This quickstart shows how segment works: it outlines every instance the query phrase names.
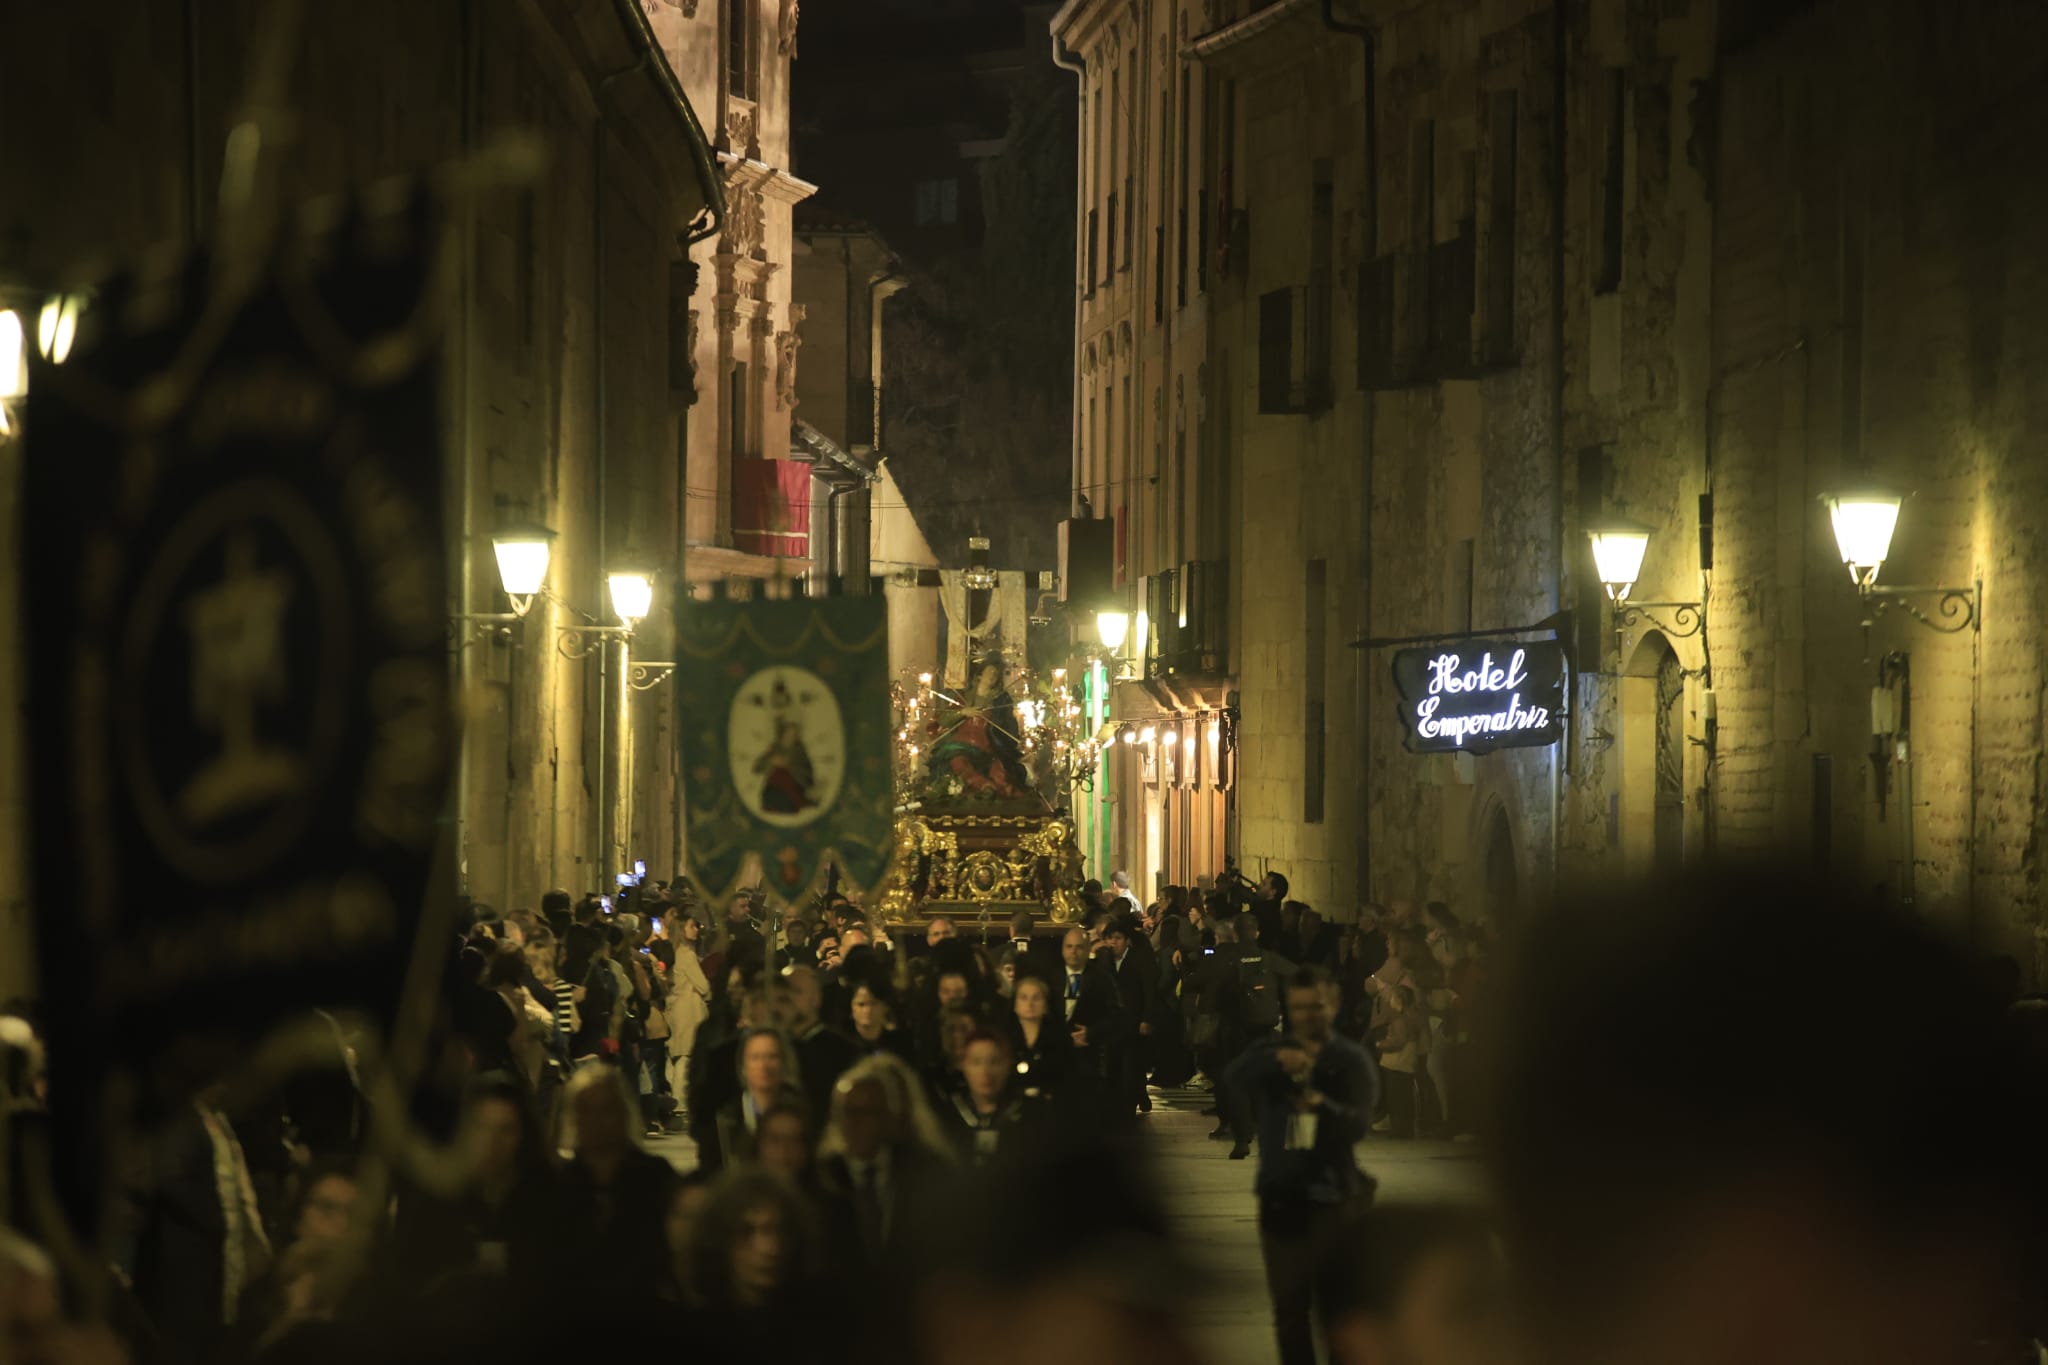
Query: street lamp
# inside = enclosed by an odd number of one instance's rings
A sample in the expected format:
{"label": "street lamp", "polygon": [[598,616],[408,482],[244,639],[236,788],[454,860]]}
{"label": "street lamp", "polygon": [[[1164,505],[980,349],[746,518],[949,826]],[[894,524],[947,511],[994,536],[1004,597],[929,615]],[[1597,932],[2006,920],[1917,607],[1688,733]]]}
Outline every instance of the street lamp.
{"label": "street lamp", "polygon": [[1616,602],[1625,601],[1639,575],[1653,528],[1618,516],[1587,527],[1597,573],[1610,599]]}
{"label": "street lamp", "polygon": [[493,536],[493,547],[503,589],[510,601],[514,617],[525,617],[533,601],[542,592],[551,558],[551,547],[556,533],[539,525],[519,525],[502,529]]}
{"label": "street lamp", "polygon": [[1901,495],[1887,490],[1871,488],[1829,495],[1826,499],[1839,552],[1859,590],[1867,590],[1873,587],[1892,540],[1902,503]]}
{"label": "street lamp", "polygon": [[615,613],[629,631],[647,616],[651,607],[652,583],[647,574],[629,571],[616,571],[608,575],[609,596]]}
{"label": "street lamp", "polygon": [[1130,625],[1129,614],[1120,610],[1103,610],[1096,613],[1096,626],[1099,639],[1104,648],[1113,655],[1121,650],[1127,638]]}
{"label": "street lamp", "polygon": [[555,533],[540,525],[514,524],[493,533],[493,547],[501,584],[512,610],[508,612],[454,614],[450,618],[450,631],[460,633],[465,627],[479,638],[490,636],[509,641],[513,628],[527,616],[535,599],[546,594],[545,581]]}
{"label": "street lamp", "polygon": [[[1640,622],[1648,621],[1668,637],[1684,638],[1699,634],[1705,622],[1701,602],[1629,602],[1629,595],[1639,575],[1654,528],[1622,517],[1611,517],[1586,527],[1594,558],[1596,571],[1610,600],[1615,604],[1615,629],[1618,637]],[[1653,608],[1673,612],[1669,624],[1651,614]]]}
{"label": "street lamp", "polygon": [[75,338],[82,295],[60,293],[49,298],[41,308],[38,321],[38,350],[44,358],[55,365],[66,361]]}
{"label": "street lamp", "polygon": [[[1887,557],[1904,497],[1888,489],[1866,487],[1825,495],[1838,549],[1867,612],[1863,623],[1867,630],[1877,614],[1896,604],[1927,627],[1945,633],[1956,633],[1980,625],[1981,581],[1966,587],[1924,586],[1878,586],[1876,579]],[[1905,600],[1909,596],[1936,596],[1939,621]]]}
{"label": "street lamp", "polygon": [[27,395],[27,357],[24,331],[20,315],[12,310],[0,310],[0,436],[12,431],[8,405]]}

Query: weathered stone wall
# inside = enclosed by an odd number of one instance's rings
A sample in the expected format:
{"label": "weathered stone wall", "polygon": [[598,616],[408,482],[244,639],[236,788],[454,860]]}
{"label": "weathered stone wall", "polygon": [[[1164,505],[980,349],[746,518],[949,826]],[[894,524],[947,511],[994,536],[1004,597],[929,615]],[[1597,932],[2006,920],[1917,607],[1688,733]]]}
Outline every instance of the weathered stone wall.
{"label": "weathered stone wall", "polygon": [[[1728,680],[1721,709],[1724,763],[1721,823],[1730,845],[1831,847],[1832,861],[2041,973],[2043,615],[2047,571],[2038,528],[2048,484],[2048,449],[2043,448],[2048,276],[2040,265],[2039,226],[2048,191],[2035,165],[2048,117],[2040,54],[2048,49],[2048,20],[2037,7],[1827,4],[1725,60],[1715,251],[1716,373],[1727,375],[1724,417],[1712,452],[1716,499],[1735,512],[1723,520],[1726,570],[1717,562],[1716,677]],[[1862,618],[1818,498],[1831,488],[1866,479],[1909,493],[1880,584],[1983,584],[1982,635],[1923,630],[1897,610],[1879,616],[1867,639],[1871,658],[1901,650],[1911,657],[1911,763],[1891,766],[1891,788],[1881,810],[1870,756],[1869,688]],[[1814,756],[1833,760],[1833,821],[1814,828]]]}

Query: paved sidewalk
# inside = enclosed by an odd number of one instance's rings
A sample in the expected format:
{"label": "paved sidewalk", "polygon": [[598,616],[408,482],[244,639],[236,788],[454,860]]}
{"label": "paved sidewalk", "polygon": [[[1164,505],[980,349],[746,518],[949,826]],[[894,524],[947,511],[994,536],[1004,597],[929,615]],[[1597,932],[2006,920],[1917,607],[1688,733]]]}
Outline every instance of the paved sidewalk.
{"label": "paved sidewalk", "polygon": [[[1234,1162],[1227,1159],[1229,1144],[1206,1139],[1216,1120],[1199,1114],[1210,1098],[1205,1091],[1154,1092],[1155,1109],[1140,1121],[1158,1144],[1163,1188],[1177,1232],[1198,1264],[1212,1277],[1209,1290],[1190,1306],[1188,1320],[1211,1365],[1271,1365],[1277,1358],[1258,1242],[1252,1188],[1257,1156]],[[1473,1201],[1483,1197],[1483,1168],[1476,1145],[1438,1141],[1401,1141],[1372,1137],[1358,1147],[1361,1166],[1377,1180],[1380,1201]],[[686,1171],[695,1166],[695,1145],[685,1136],[651,1140],[649,1148]]]}
{"label": "paved sidewalk", "polygon": [[[1165,1188],[1174,1223],[1191,1254],[1215,1278],[1210,1291],[1191,1309],[1194,1334],[1212,1365],[1271,1365],[1277,1358],[1256,1230],[1256,1211],[1251,1191],[1258,1153],[1238,1162],[1226,1159],[1230,1144],[1205,1138],[1216,1121],[1198,1113],[1210,1101],[1206,1092],[1180,1091],[1154,1095],[1155,1110],[1144,1121],[1160,1141]],[[1483,1168],[1476,1145],[1436,1141],[1399,1141],[1374,1137],[1359,1146],[1360,1166],[1377,1180],[1379,1201],[1474,1201],[1483,1197]]]}

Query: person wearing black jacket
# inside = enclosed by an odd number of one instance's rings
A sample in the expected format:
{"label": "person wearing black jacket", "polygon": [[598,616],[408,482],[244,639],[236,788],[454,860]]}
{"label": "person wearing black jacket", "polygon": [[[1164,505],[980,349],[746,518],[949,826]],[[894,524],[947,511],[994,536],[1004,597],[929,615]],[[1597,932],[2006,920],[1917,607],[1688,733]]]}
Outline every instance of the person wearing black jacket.
{"label": "person wearing black jacket", "polygon": [[841,1076],[863,1055],[863,1050],[843,1034],[827,1026],[819,1016],[823,998],[821,975],[816,967],[796,966],[789,971],[789,1030],[795,1050],[814,1137],[829,1110],[832,1092]]}
{"label": "person wearing black jacket", "polygon": [[1139,953],[1131,929],[1121,920],[1111,920],[1104,933],[1105,958],[1116,984],[1119,1008],[1118,1040],[1120,1053],[1115,1080],[1115,1111],[1126,1114],[1131,1106],[1148,1113],[1152,1108],[1145,1082],[1149,1039],[1153,1031],[1153,1017],[1159,996],[1156,960],[1148,962],[1149,953]]}
{"label": "person wearing black jacket", "polygon": [[1040,1095],[1058,1102],[1067,1098],[1067,1082],[1075,1051],[1070,1034],[1053,1010],[1051,987],[1040,975],[1020,975],[1011,1001],[1012,1011],[1005,1024],[1019,1084],[1025,1093]]}
{"label": "person wearing black jacket", "polygon": [[1085,1126],[1091,1127],[1104,1115],[1112,1077],[1119,1012],[1116,984],[1105,963],[1091,957],[1087,932],[1077,927],[1066,932],[1061,945],[1063,971],[1056,995],[1075,1050],[1068,1076],[1072,1112],[1084,1118]]}

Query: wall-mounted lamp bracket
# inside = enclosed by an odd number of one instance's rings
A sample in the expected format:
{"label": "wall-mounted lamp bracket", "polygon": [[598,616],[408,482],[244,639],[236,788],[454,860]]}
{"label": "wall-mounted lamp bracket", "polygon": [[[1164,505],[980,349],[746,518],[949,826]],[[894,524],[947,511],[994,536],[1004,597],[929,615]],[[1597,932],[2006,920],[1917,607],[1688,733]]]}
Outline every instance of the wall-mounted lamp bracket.
{"label": "wall-mounted lamp bracket", "polygon": [[576,625],[559,627],[556,642],[557,651],[564,657],[573,660],[582,660],[599,651],[608,638],[631,639],[633,628],[625,626],[592,626]]}
{"label": "wall-mounted lamp bracket", "polygon": [[629,664],[628,685],[636,691],[647,691],[657,686],[672,675],[677,665],[672,661],[654,661],[640,662],[636,661]]}
{"label": "wall-mounted lamp bracket", "polygon": [[[1618,636],[1646,621],[1670,638],[1688,638],[1700,634],[1705,624],[1704,604],[1696,602],[1634,602],[1623,599],[1616,602],[1615,629]],[[1654,615],[1654,611],[1669,611],[1671,615],[1668,622]]]}
{"label": "wall-mounted lamp bracket", "polygon": [[[1879,614],[1893,607],[1901,609],[1927,627],[1941,633],[1959,633],[1965,630],[1981,628],[1981,583],[1965,587],[1911,586],[1880,586],[1859,581],[1859,590],[1866,609],[1864,624],[1867,629]],[[1936,600],[1933,616],[1906,600],[1910,596],[1933,596]]]}

